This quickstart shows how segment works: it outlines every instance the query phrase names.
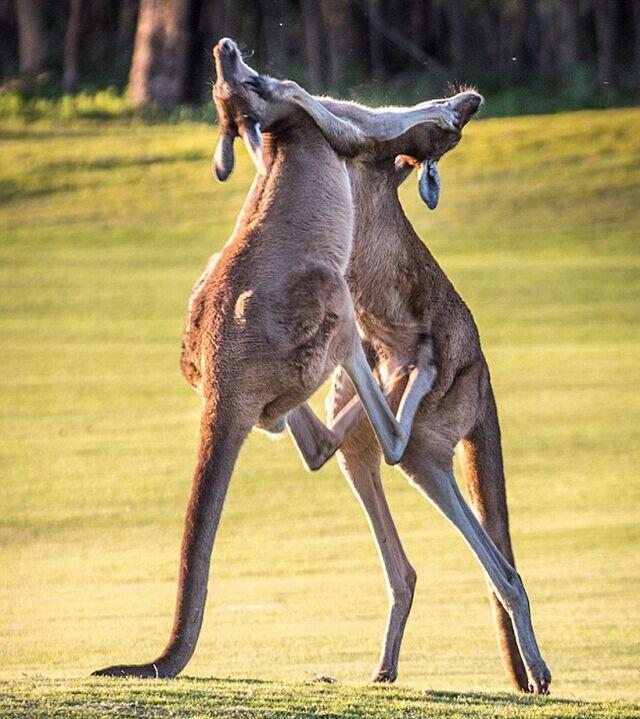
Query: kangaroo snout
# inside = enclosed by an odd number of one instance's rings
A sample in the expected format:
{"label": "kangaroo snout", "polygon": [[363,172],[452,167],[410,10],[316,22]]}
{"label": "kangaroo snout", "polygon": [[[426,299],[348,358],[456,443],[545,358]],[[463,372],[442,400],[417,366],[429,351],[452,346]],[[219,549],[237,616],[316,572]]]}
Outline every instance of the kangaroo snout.
{"label": "kangaroo snout", "polygon": [[484,103],[484,99],[479,93],[471,91],[466,92],[462,92],[455,96],[451,101],[452,108],[458,112],[460,118],[459,123],[459,130],[477,113]]}
{"label": "kangaroo snout", "polygon": [[237,54],[238,50],[237,46],[234,41],[229,38],[221,38],[217,44],[214,48],[214,54],[220,54],[232,58]]}

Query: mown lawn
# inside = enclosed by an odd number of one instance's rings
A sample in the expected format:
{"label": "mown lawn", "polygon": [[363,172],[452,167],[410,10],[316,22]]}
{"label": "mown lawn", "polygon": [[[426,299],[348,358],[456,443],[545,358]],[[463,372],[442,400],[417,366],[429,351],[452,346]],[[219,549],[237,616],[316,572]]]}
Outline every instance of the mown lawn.
{"label": "mown lawn", "polygon": [[[182,521],[195,453],[199,400],[179,376],[178,361],[182,321],[189,290],[206,260],[228,238],[252,174],[240,147],[238,169],[226,185],[215,184],[208,170],[216,129],[202,124],[156,125],[81,121],[63,124],[4,121],[0,128],[0,680],[0,717],[370,716],[374,717],[628,717],[640,715],[640,176],[640,109],[474,122],[461,146],[442,162],[443,191],[439,210],[428,214],[410,177],[403,191],[411,218],[476,315],[492,372],[502,420],[512,529],[519,568],[528,588],[538,640],[553,674],[552,698],[532,699],[510,695],[500,667],[482,574],[459,537],[396,471],[386,470],[386,488],[409,557],[418,572],[418,588],[403,647],[397,687],[370,687],[386,617],[386,591],[366,521],[333,460],[320,474],[305,474],[290,443],[252,435],[241,455],[217,539],[203,636],[183,680],[145,683],[86,679],[93,669],[118,661],[147,660],[163,647],[171,624]],[[310,683],[316,673],[340,680],[335,686]]]}

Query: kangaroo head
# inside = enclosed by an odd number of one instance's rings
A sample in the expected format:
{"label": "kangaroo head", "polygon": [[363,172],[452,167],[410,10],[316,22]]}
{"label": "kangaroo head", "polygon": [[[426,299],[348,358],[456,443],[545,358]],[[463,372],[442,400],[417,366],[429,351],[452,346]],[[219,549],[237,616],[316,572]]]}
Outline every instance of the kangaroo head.
{"label": "kangaroo head", "polygon": [[438,204],[441,182],[437,163],[442,156],[457,145],[461,138],[461,130],[478,111],[483,103],[483,97],[474,91],[464,91],[446,99],[430,101],[435,104],[446,103],[458,114],[457,131],[445,130],[432,123],[424,123],[416,126],[394,141],[393,149],[397,154],[395,161],[396,168],[400,175],[400,180],[403,181],[414,167],[419,168],[418,187],[420,196],[430,209],[434,209]]}
{"label": "kangaroo head", "polygon": [[291,112],[292,104],[260,90],[268,79],[260,75],[245,63],[235,42],[228,38],[222,38],[213,49],[217,78],[213,90],[213,98],[219,117],[220,135],[213,159],[213,167],[216,177],[221,181],[225,181],[233,169],[234,163],[233,143],[236,137],[241,137],[259,173],[266,174],[266,170],[263,155],[262,130],[267,131]]}
{"label": "kangaroo head", "polygon": [[237,136],[241,136],[259,172],[265,173],[262,155],[262,141],[258,117],[254,111],[249,93],[243,83],[256,73],[243,61],[242,56],[235,42],[227,38],[222,38],[213,49],[217,78],[213,90],[213,97],[219,117],[220,135],[213,159],[213,169],[218,180],[223,181],[227,179],[234,167],[234,141]]}

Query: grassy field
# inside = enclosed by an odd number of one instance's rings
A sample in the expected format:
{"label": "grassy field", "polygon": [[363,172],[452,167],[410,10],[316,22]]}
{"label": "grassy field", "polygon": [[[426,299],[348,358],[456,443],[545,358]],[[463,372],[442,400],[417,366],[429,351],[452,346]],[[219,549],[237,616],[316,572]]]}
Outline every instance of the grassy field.
{"label": "grassy field", "polygon": [[[474,312],[489,360],[501,414],[515,551],[530,596],[539,642],[553,675],[552,698],[528,699],[509,694],[498,658],[482,574],[455,531],[394,471],[386,470],[386,488],[409,557],[419,575],[395,687],[369,687],[368,678],[376,664],[387,610],[385,586],[364,517],[333,460],[320,474],[306,475],[290,443],[252,435],[240,456],[216,544],[206,618],[199,647],[182,680],[129,682],[86,679],[93,669],[118,661],[150,660],[165,644],[173,612],[181,527],[195,454],[200,400],[183,382],[178,367],[181,327],[190,288],[209,255],[227,239],[251,177],[242,149],[237,170],[226,185],[215,184],[208,170],[216,129],[205,125],[149,126],[116,122],[33,123],[7,120],[0,126],[0,434],[0,717],[298,717],[625,717],[640,716],[640,398],[640,109],[474,122],[460,147],[442,162],[443,192],[438,212],[427,213],[410,178],[402,192],[411,218]],[[338,685],[312,684],[315,674],[336,677]]]}

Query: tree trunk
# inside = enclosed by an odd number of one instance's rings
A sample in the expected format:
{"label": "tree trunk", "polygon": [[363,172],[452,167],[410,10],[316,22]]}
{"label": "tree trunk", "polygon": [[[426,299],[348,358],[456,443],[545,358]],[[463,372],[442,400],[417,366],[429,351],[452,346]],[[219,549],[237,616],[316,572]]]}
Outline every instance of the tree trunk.
{"label": "tree trunk", "polygon": [[16,13],[19,41],[19,70],[21,74],[34,76],[41,72],[45,46],[45,38],[43,28],[43,0],[16,0]]}
{"label": "tree trunk", "polygon": [[540,65],[540,39],[538,10],[538,6],[536,0],[523,0],[523,15],[521,16],[522,32],[521,69],[528,75],[537,70]]}
{"label": "tree trunk", "polygon": [[211,13],[210,13],[212,25],[215,29],[213,41],[214,46],[221,37],[234,37],[237,24],[234,9],[240,3],[234,3],[233,0],[219,0],[211,4]]}
{"label": "tree trunk", "polygon": [[183,86],[181,100],[193,104],[198,104],[202,101],[206,84],[205,74],[210,68],[210,61],[213,45],[211,38],[206,36],[203,32],[207,20],[204,6],[208,4],[206,0],[190,0],[186,23],[186,32],[189,39],[186,55]]}
{"label": "tree trunk", "polygon": [[62,90],[66,93],[70,93],[74,91],[76,87],[78,76],[78,49],[81,25],[82,5],[82,0],[70,0],[69,15],[64,44],[64,66],[62,82]]}
{"label": "tree trunk", "polygon": [[166,109],[172,108],[182,100],[184,95],[186,70],[190,40],[189,34],[190,0],[141,0],[138,19],[132,63],[129,76],[128,95],[131,102],[136,106],[143,106],[157,104]]}
{"label": "tree trunk", "polygon": [[611,84],[614,78],[615,54],[616,14],[616,0],[594,0],[594,13],[597,49],[597,67],[599,83],[606,85]]}
{"label": "tree trunk", "polygon": [[558,4],[558,11],[560,15],[560,24],[561,40],[559,50],[559,58],[561,69],[565,72],[570,71],[577,63],[579,59],[579,0],[564,0]]}
{"label": "tree trunk", "polygon": [[464,62],[465,56],[465,10],[464,3],[459,0],[448,0],[444,3],[444,7],[449,27],[449,45],[451,61],[455,67],[461,67]]}
{"label": "tree trunk", "polygon": [[14,3],[10,0],[0,0],[0,77],[4,78],[16,74],[17,68],[17,35],[15,23],[15,16]]}
{"label": "tree trunk", "polygon": [[635,86],[640,88],[640,3],[636,2],[632,2],[632,6],[634,30],[634,64]]}
{"label": "tree trunk", "polygon": [[215,75],[213,68],[213,48],[222,37],[235,38],[237,25],[232,0],[217,0],[213,2],[209,0],[202,0],[198,25],[198,31],[201,39],[203,56],[206,60],[205,64],[207,80],[213,80]]}
{"label": "tree trunk", "polygon": [[282,26],[279,21],[281,16],[281,5],[270,0],[259,0],[256,4],[258,12],[258,37],[262,42],[263,55],[266,60],[265,69],[266,72],[272,72],[274,68],[282,67],[285,51],[285,42],[286,38],[282,30]]}
{"label": "tree trunk", "polygon": [[328,56],[328,70],[330,89],[335,92],[339,89],[343,75],[343,71],[345,56],[345,36],[349,31],[346,20],[346,3],[342,0],[321,0],[320,4],[325,33],[325,44]]}
{"label": "tree trunk", "polygon": [[374,23],[370,20],[376,13],[380,14],[378,8],[379,3],[378,0],[367,0],[368,16],[369,48],[371,67],[371,76],[374,81],[382,81],[384,77],[384,63],[382,53],[381,37]]}
{"label": "tree trunk", "polygon": [[425,24],[429,27],[429,20],[433,14],[433,9],[430,2],[426,2],[420,3],[414,2],[409,5],[409,24],[408,33],[413,43],[425,50],[425,43],[427,39],[424,29]]}
{"label": "tree trunk", "polygon": [[323,80],[322,67],[322,50],[321,46],[322,30],[322,22],[318,10],[318,6],[316,0],[302,0],[301,8],[307,58],[307,77],[310,88],[312,92],[317,92],[321,89]]}
{"label": "tree trunk", "polygon": [[130,67],[131,56],[133,43],[132,41],[135,36],[136,20],[138,9],[138,5],[137,0],[123,0],[117,18],[117,28],[115,36],[115,42],[116,52],[115,65],[117,69],[123,69],[126,62],[126,68]]}

